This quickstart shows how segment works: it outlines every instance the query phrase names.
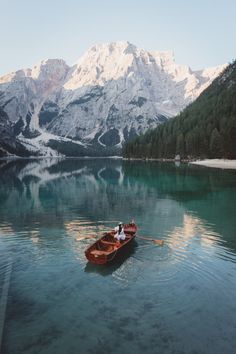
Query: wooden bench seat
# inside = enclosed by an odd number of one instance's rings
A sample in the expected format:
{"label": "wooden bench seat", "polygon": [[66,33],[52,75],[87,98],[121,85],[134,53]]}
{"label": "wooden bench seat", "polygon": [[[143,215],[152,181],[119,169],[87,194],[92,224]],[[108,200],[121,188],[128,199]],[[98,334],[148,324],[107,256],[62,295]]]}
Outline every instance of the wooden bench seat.
{"label": "wooden bench seat", "polygon": [[111,251],[97,250],[92,250],[90,253],[95,256],[107,255],[111,253]]}
{"label": "wooden bench seat", "polygon": [[108,241],[101,239],[101,243],[108,245],[115,245],[116,243],[115,239],[114,242],[110,241]]}

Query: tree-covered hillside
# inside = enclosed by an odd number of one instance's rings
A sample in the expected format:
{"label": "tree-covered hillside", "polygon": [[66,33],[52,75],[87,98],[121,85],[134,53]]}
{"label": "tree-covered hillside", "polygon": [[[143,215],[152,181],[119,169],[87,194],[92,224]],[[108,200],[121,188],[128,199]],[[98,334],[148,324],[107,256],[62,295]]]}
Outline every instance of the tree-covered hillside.
{"label": "tree-covered hillside", "polygon": [[18,140],[15,136],[14,130],[9,120],[8,116],[0,106],[0,158],[6,156],[10,155],[25,156],[29,156],[29,153],[25,148]]}
{"label": "tree-covered hillside", "polygon": [[224,71],[195,101],[176,117],[128,143],[124,146],[123,153],[124,157],[173,158],[178,154],[183,158],[227,158],[231,159],[236,158],[236,60],[224,70]]}

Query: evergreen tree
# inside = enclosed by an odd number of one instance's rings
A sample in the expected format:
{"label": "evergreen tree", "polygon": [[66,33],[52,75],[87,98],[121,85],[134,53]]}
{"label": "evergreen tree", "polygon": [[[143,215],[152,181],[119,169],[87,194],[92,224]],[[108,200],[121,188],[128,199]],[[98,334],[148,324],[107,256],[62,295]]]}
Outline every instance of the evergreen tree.
{"label": "evergreen tree", "polygon": [[211,135],[210,142],[210,152],[212,157],[219,157],[217,158],[223,157],[224,153],[223,142],[223,140],[220,134],[217,129],[218,128],[214,128]]}
{"label": "evergreen tree", "polygon": [[180,132],[177,137],[176,151],[176,155],[179,154],[180,156],[181,157],[185,155],[184,140],[184,136],[182,132]]}

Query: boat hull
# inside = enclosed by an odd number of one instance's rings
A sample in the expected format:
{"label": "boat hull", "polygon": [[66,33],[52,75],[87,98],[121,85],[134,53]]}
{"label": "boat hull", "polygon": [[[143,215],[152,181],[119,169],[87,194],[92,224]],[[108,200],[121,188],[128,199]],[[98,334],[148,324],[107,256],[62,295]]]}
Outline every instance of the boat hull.
{"label": "boat hull", "polygon": [[137,226],[134,224],[128,224],[124,226],[124,231],[126,235],[126,239],[118,244],[114,237],[115,232],[113,231],[105,234],[98,240],[94,243],[85,251],[85,255],[89,262],[96,264],[100,264],[100,265],[109,263],[118,258],[122,254],[127,251],[129,247],[135,238],[137,230]]}

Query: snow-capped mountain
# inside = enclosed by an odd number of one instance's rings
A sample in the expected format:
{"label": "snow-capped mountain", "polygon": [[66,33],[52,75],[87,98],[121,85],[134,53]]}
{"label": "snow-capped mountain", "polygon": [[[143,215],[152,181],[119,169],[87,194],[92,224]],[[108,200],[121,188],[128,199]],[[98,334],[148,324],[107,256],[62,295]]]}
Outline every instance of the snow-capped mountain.
{"label": "snow-capped mountain", "polygon": [[[216,78],[226,65],[199,71],[192,71],[188,66],[176,64],[172,52],[149,52],[138,48],[128,42],[115,42],[115,43],[96,45],[89,49],[73,67],[69,67],[63,60],[44,60],[32,68],[11,73],[0,78],[0,106],[8,116],[15,133],[20,141],[31,151],[49,154],[54,154],[55,149],[66,154],[70,154],[69,144],[73,144],[74,154],[86,154],[86,150],[95,149],[120,148],[123,142],[151,128],[177,114],[187,105],[197,98],[202,91]],[[43,145],[48,147],[42,149]]]}

